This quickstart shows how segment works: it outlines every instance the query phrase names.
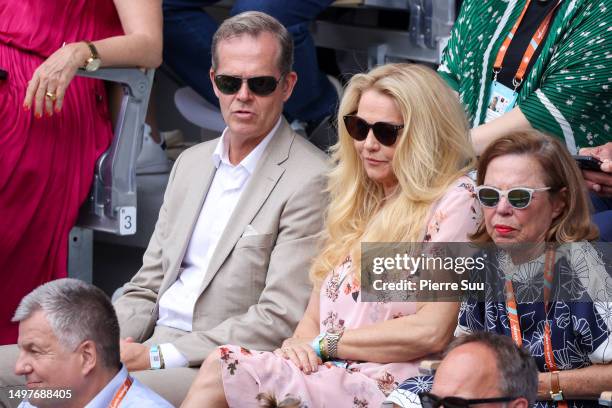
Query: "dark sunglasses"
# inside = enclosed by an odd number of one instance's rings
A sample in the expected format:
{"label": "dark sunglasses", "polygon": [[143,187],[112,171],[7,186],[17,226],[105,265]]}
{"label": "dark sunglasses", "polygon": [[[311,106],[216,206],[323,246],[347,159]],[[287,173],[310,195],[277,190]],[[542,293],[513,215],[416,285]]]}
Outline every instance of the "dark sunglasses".
{"label": "dark sunglasses", "polygon": [[488,207],[496,207],[501,199],[501,197],[506,197],[511,206],[516,209],[524,209],[530,204],[534,192],[550,190],[550,187],[536,188],[519,187],[506,190],[500,190],[494,187],[487,186],[483,185],[476,188],[476,192],[481,205]]}
{"label": "dark sunglasses", "polygon": [[228,95],[236,94],[242,86],[243,81],[246,81],[249,89],[253,94],[260,96],[265,96],[269,95],[275,91],[279,82],[283,79],[282,75],[278,80],[272,76],[260,76],[248,78],[244,78],[236,76],[226,75],[215,75],[214,80],[215,84],[221,93]]}
{"label": "dark sunglasses", "polygon": [[509,402],[515,400],[517,397],[502,397],[478,399],[466,399],[459,397],[455,397],[453,396],[441,398],[431,393],[426,392],[424,393],[419,393],[419,397],[423,408],[437,408],[441,407],[450,408],[468,408],[472,405],[501,402]]}
{"label": "dark sunglasses", "polygon": [[396,125],[384,122],[377,122],[373,124],[368,123],[363,119],[353,114],[343,116],[346,128],[350,136],[357,141],[362,141],[366,139],[371,128],[375,137],[382,145],[388,146],[392,146],[396,141],[400,130],[404,128],[404,125]]}

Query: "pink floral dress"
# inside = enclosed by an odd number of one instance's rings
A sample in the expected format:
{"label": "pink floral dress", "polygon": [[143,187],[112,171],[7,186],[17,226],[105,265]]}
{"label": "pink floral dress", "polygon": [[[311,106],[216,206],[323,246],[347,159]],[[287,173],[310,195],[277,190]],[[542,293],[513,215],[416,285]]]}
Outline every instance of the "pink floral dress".
{"label": "pink floral dress", "polygon": [[[260,392],[270,393],[280,400],[288,396],[300,398],[302,408],[347,407],[363,408],[379,407],[388,395],[406,378],[416,375],[419,361],[402,362],[382,364],[378,363],[349,361],[342,364],[325,363],[314,373],[307,375],[291,362],[270,352],[253,351],[237,346],[228,345],[220,347],[224,390],[229,407],[258,407],[256,397]],[[333,329],[354,329],[416,313],[416,303],[405,302],[401,303],[361,302],[360,285],[354,274],[351,259],[347,258],[330,273],[322,285],[320,293],[320,331],[324,332]],[[475,230],[480,218],[479,208],[475,200],[472,181],[464,176],[433,206],[423,240],[445,242],[467,241],[467,235]]]}

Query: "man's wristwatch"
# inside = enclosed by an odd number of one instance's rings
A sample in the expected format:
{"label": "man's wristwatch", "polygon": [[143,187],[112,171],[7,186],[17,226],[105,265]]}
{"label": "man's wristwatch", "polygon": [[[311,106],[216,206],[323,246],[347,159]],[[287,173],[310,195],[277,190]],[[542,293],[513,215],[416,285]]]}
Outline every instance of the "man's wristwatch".
{"label": "man's wristwatch", "polygon": [[165,368],[165,366],[162,353],[161,354],[161,349],[158,345],[154,345],[152,346],[151,346],[149,354],[150,354],[150,359],[151,369],[156,370]]}
{"label": "man's wristwatch", "polygon": [[560,388],[559,375],[559,371],[555,371],[550,373],[550,378],[551,388],[550,395],[552,400],[555,401],[563,401],[564,399],[563,392]]}
{"label": "man's wristwatch", "polygon": [[91,55],[86,61],[84,67],[86,71],[91,72],[97,71],[100,68],[101,62],[98,52],[94,44],[88,41],[84,41],[88,47],[90,51]]}

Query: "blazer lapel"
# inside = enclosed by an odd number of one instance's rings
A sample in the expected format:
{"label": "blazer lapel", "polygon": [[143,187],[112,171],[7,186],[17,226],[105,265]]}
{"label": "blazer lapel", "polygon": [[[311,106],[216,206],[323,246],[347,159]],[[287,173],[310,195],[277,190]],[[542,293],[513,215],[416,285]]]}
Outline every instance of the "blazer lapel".
{"label": "blazer lapel", "polygon": [[205,199],[215,174],[216,168],[212,160],[212,155],[217,143],[210,143],[210,149],[202,152],[203,159],[196,164],[192,172],[193,177],[186,180],[181,180],[181,182],[188,183],[187,191],[184,197],[177,198],[185,202],[181,209],[181,216],[177,217],[176,230],[172,235],[178,239],[173,244],[167,248],[173,251],[168,257],[169,258],[168,273],[165,274],[160,290],[160,295],[177,280],[180,267],[198,219]]}
{"label": "blazer lapel", "polygon": [[285,168],[279,165],[288,159],[289,150],[295,135],[290,129],[288,124],[283,118],[281,124],[266,149],[239,200],[221,236],[209,263],[208,269],[200,290],[200,294],[205,290],[233,249],[236,243],[242,235],[246,227],[253,219],[265,202],[283,173]]}

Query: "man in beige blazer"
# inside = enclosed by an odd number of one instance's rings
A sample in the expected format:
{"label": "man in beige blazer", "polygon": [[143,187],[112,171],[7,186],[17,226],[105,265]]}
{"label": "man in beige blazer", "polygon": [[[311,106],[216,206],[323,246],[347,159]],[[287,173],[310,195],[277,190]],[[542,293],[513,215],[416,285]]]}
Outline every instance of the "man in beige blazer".
{"label": "man in beige blazer", "polygon": [[[312,259],[316,255],[327,201],[324,175],[329,165],[325,155],[292,130],[281,114],[284,103],[291,95],[297,76],[291,69],[293,48],[290,34],[273,18],[261,13],[247,12],[228,19],[220,26],[213,41],[213,63],[210,75],[227,127],[221,138],[195,146],[182,154],[173,167],[153,236],[145,253],[142,267],[124,288],[124,293],[115,303],[121,330],[121,360],[136,377],[176,406],[180,404],[202,362],[215,347],[224,344],[237,344],[257,350],[273,350],[291,335],[305,309],[311,289],[308,273]],[[23,380],[9,373],[0,373],[0,386],[23,384]],[[0,359],[16,360],[16,350],[0,350]]]}
{"label": "man in beige blazer", "polygon": [[[292,38],[282,25],[263,13],[249,12],[233,17],[220,26],[213,41],[213,66],[210,75],[227,127],[221,139],[201,144],[181,154],[172,170],[157,224],[143,261],[143,267],[125,287],[124,295],[115,302],[123,337],[135,342],[122,342],[122,361],[132,370],[151,369],[151,345],[159,345],[164,366],[168,361],[168,342],[174,355],[178,352],[189,367],[197,367],[216,346],[229,343],[259,350],[272,350],[291,335],[305,308],[311,288],[308,274],[312,258],[316,256],[326,203],[324,174],[328,166],[327,157],[295,132],[281,116],[283,104],[290,96],[297,77],[291,70]],[[178,402],[175,391],[181,387],[186,391],[194,375],[194,370],[170,368],[136,373],[137,377],[174,403]],[[232,190],[225,190],[217,196],[217,182],[223,169],[224,153],[229,176],[221,185],[232,184],[236,178],[233,172],[240,166],[252,169],[230,216],[226,208],[217,208]],[[191,330],[186,330],[182,324],[184,310],[176,306],[189,296],[189,290],[178,287],[194,280],[181,277],[190,273],[204,249],[210,255],[197,286],[193,303],[185,302],[192,311]],[[217,245],[207,245],[205,235],[218,228]],[[228,217],[223,229],[209,217]],[[170,298],[166,306],[171,311],[163,316],[164,297]],[[250,161],[257,155],[256,164]]]}

